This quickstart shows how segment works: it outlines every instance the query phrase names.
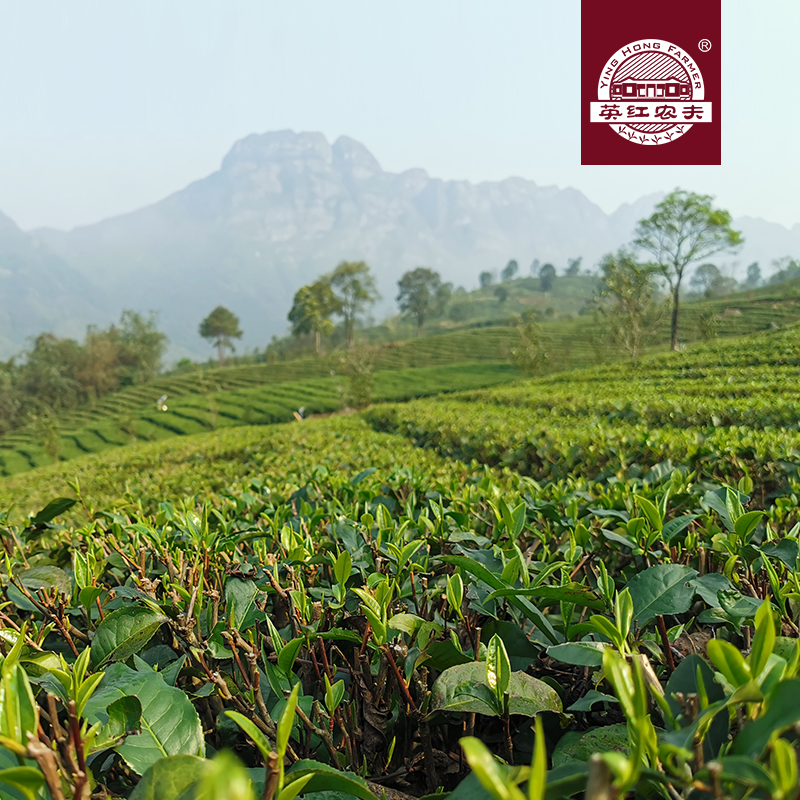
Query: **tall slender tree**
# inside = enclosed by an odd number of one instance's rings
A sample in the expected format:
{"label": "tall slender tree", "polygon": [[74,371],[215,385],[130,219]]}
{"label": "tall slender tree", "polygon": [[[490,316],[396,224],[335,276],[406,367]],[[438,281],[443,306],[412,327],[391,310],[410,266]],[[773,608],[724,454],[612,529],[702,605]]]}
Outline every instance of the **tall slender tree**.
{"label": "tall slender tree", "polygon": [[518,262],[514,259],[511,259],[501,272],[501,281],[506,282],[512,280],[517,274],[519,270]]}
{"label": "tall slender tree", "polygon": [[681,284],[687,269],[693,264],[705,261],[714,255],[725,251],[732,252],[743,244],[742,234],[731,227],[732,218],[728,211],[712,208],[712,196],[693,193],[678,189],[672,192],[657,205],[653,214],[638,223],[634,245],[652,256],[654,265],[668,284],[672,300],[671,343],[672,350],[679,350],[679,311]]}
{"label": "tall slender tree", "polygon": [[621,249],[618,253],[606,255],[600,263],[602,276],[597,301],[597,308],[612,341],[623,348],[634,362],[638,359],[644,345],[647,332],[658,318],[658,306],[655,300],[657,268],[652,265],[638,263],[629,252]]}
{"label": "tall slender tree", "polygon": [[540,284],[542,292],[546,294],[552,289],[556,276],[556,269],[551,263],[545,263],[539,270]]}
{"label": "tall slender tree", "polygon": [[354,341],[354,332],[356,317],[380,297],[376,287],[374,278],[367,264],[362,262],[341,262],[334,271],[327,279],[340,305],[340,310],[336,312],[343,318],[347,348],[352,349]]}
{"label": "tall slender tree", "polygon": [[582,261],[582,256],[574,258],[569,258],[567,267],[565,271],[565,275],[569,277],[573,277],[578,276],[580,272],[580,268]]}

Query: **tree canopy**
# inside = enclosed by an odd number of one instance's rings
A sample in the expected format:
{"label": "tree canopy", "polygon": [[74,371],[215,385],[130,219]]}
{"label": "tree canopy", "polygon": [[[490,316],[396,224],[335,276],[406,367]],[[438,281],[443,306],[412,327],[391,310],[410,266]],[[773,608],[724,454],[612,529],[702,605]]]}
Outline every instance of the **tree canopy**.
{"label": "tree canopy", "polygon": [[156,376],[161,368],[161,362],[167,343],[167,336],[157,329],[156,314],[143,315],[126,309],[121,316],[120,323],[104,329],[93,326],[88,327],[84,343],[46,333],[40,334],[20,357],[0,365],[0,432],[17,427],[33,417],[39,418],[91,402],[122,387],[141,383]]}
{"label": "tree canopy", "polygon": [[295,294],[292,307],[288,314],[288,318],[292,325],[292,331],[295,336],[314,332],[315,339],[315,351],[318,356],[321,348],[321,336],[332,333],[334,326],[331,316],[342,312],[342,302],[334,293],[330,284],[327,280],[321,279],[311,284],[301,287]]}
{"label": "tree canopy", "polygon": [[762,275],[760,266],[758,262],[752,262],[747,268],[747,275],[745,285],[748,288],[758,288],[762,283]]}
{"label": "tree canopy", "polygon": [[398,282],[399,292],[397,298],[398,305],[403,315],[414,318],[417,324],[416,335],[420,336],[426,319],[429,315],[441,313],[446,305],[451,293],[451,285],[442,281],[439,273],[426,267],[417,267],[416,269],[406,272]]}
{"label": "tree canopy", "polygon": [[556,268],[550,263],[546,263],[540,267],[538,274],[540,279],[541,289],[544,293],[551,291],[556,277]]}
{"label": "tree canopy", "polygon": [[210,342],[217,348],[219,365],[222,366],[224,362],[224,350],[234,351],[233,339],[241,338],[243,334],[238,317],[225,307],[220,305],[215,308],[206,318],[201,321],[199,328],[199,335]]}
{"label": "tree canopy", "polygon": [[707,298],[729,294],[737,289],[738,284],[734,278],[723,275],[714,263],[703,263],[696,269],[690,280],[690,286],[693,292]]}
{"label": "tree canopy", "polygon": [[341,262],[330,276],[326,279],[333,291],[340,305],[336,313],[341,315],[344,323],[347,348],[352,348],[354,340],[354,329],[357,316],[380,297],[372,274],[368,265],[364,261],[358,262]]}
{"label": "tree canopy", "polygon": [[507,288],[503,286],[497,286],[494,290],[493,294],[497,298],[499,303],[503,303],[507,300],[509,293]]}
{"label": "tree canopy", "polygon": [[517,274],[519,270],[518,262],[514,259],[511,259],[504,268],[501,273],[501,278],[503,282],[512,280]]}
{"label": "tree canopy", "polygon": [[712,208],[712,196],[698,194],[678,189],[672,192],[657,205],[652,215],[637,224],[635,246],[649,254],[653,264],[669,286],[672,297],[671,346],[673,350],[679,349],[679,308],[681,284],[687,268],[694,264],[702,263],[718,253],[735,250],[743,244],[742,234],[731,227],[731,216],[728,211]]}
{"label": "tree canopy", "polygon": [[581,256],[577,257],[568,259],[568,263],[567,267],[565,271],[565,275],[569,277],[574,277],[579,275],[581,265],[583,260]]}

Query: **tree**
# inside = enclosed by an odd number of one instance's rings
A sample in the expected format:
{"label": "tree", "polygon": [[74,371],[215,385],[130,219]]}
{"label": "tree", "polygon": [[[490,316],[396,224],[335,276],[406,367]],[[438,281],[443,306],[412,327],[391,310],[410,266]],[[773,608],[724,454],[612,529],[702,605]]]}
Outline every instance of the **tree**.
{"label": "tree", "polygon": [[507,300],[508,296],[508,290],[503,286],[499,286],[494,289],[493,295],[498,298],[499,303],[503,304]]}
{"label": "tree", "polygon": [[168,343],[167,335],[157,329],[157,313],[152,311],[146,316],[131,310],[123,310],[119,327],[114,329],[120,346],[119,359],[121,385],[131,385],[141,383],[154,378],[160,371],[164,354]]}
{"label": "tree", "polygon": [[487,288],[491,286],[494,282],[494,278],[491,272],[487,271],[480,272],[479,278],[480,288]]}
{"label": "tree", "polygon": [[32,348],[25,353],[25,363],[20,367],[16,382],[18,389],[26,399],[32,413],[56,411],[76,407],[84,398],[77,374],[85,358],[84,348],[76,341],[69,339],[61,339],[49,333],[42,333],[34,340]]}
{"label": "tree", "polygon": [[538,258],[534,258],[530,266],[530,274],[533,276],[538,276],[540,268],[540,262]]}
{"label": "tree", "polygon": [[344,406],[351,408],[362,408],[368,406],[372,401],[375,377],[374,372],[375,361],[379,350],[373,347],[362,347],[349,350],[346,356],[340,360],[340,373],[346,377],[346,383],[340,390]]}
{"label": "tree", "polygon": [[91,326],[87,332],[85,345],[74,375],[79,385],[83,399],[93,403],[98,398],[120,388],[120,357],[122,348],[115,328],[109,332],[97,331]]}
{"label": "tree", "polygon": [[578,276],[580,272],[580,268],[582,261],[582,257],[568,259],[568,265],[566,270],[565,275],[569,277],[573,277]]}
{"label": "tree", "polygon": [[636,361],[641,353],[644,344],[646,331],[652,328],[658,312],[654,299],[657,287],[655,281],[658,270],[656,266],[639,264],[628,252],[621,250],[615,254],[608,254],[601,261],[600,266],[602,275],[598,300],[598,311],[606,322],[611,339],[628,353],[632,361]]}
{"label": "tree", "polygon": [[89,325],[84,343],[44,333],[35,338],[20,359],[0,365],[0,432],[24,425],[27,419],[35,417],[40,421],[61,411],[94,401],[101,396],[117,390],[122,386],[142,382],[157,375],[167,337],[156,328],[154,313],[146,317],[131,311],[123,311],[120,323],[104,329]]}
{"label": "tree", "polygon": [[519,270],[518,262],[514,259],[511,258],[501,273],[501,278],[503,282],[510,281],[515,277]]}
{"label": "tree", "polygon": [[651,255],[654,264],[669,286],[672,300],[671,343],[672,350],[679,349],[678,326],[681,282],[688,267],[706,260],[717,253],[734,250],[743,244],[742,234],[731,227],[731,216],[729,212],[712,208],[712,197],[676,189],[657,205],[653,214],[639,222],[636,233],[635,246]]}
{"label": "tree", "polygon": [[545,263],[539,270],[539,274],[541,290],[542,292],[547,293],[552,289],[556,275],[555,267],[549,263]]}
{"label": "tree", "polygon": [[712,295],[711,288],[712,284],[720,278],[721,274],[717,266],[711,263],[707,263],[699,266],[695,271],[690,280],[690,289],[695,293],[707,298]]}
{"label": "tree", "polygon": [[713,339],[717,337],[719,326],[719,318],[712,308],[706,304],[703,307],[698,317],[698,325],[700,337],[705,341]]}
{"label": "tree", "polygon": [[772,265],[775,271],[769,278],[769,283],[772,284],[782,282],[800,276],[800,262],[787,256],[782,258],[773,260]]}
{"label": "tree", "polygon": [[724,276],[716,265],[710,263],[706,263],[699,266],[695,271],[690,281],[690,287],[694,293],[707,298],[728,294],[735,290],[737,286],[735,279]]}
{"label": "tree", "polygon": [[231,339],[241,338],[243,334],[239,326],[239,318],[224,306],[218,306],[200,323],[199,332],[201,337],[208,340],[217,348],[220,367],[224,362],[224,349],[233,351],[235,349]]}
{"label": "tree", "polygon": [[399,292],[397,298],[398,305],[404,316],[413,317],[416,321],[416,335],[420,337],[425,320],[428,315],[441,313],[448,302],[451,292],[451,285],[442,283],[439,273],[425,267],[417,267],[416,269],[406,272],[398,282]]}
{"label": "tree", "polygon": [[315,339],[315,354],[320,355],[321,335],[330,335],[334,328],[331,316],[342,312],[342,303],[335,295],[329,282],[325,280],[319,280],[311,284],[300,288],[295,294],[292,307],[288,314],[288,318],[292,325],[292,331],[295,336],[314,332]]}
{"label": "tree", "polygon": [[511,355],[513,359],[527,375],[534,375],[541,371],[548,359],[547,347],[548,343],[537,320],[536,310],[528,309],[523,313],[517,326],[518,342],[511,350]]}
{"label": "tree", "polygon": [[362,262],[341,262],[327,280],[333,290],[340,305],[339,309],[336,313],[342,317],[344,323],[346,344],[348,349],[353,348],[355,321],[358,315],[363,312],[365,308],[375,302],[380,296],[376,287],[374,278],[367,264]]}
{"label": "tree", "polygon": [[752,262],[747,269],[747,275],[745,285],[748,288],[758,288],[762,283],[762,278],[760,266],[758,262]]}

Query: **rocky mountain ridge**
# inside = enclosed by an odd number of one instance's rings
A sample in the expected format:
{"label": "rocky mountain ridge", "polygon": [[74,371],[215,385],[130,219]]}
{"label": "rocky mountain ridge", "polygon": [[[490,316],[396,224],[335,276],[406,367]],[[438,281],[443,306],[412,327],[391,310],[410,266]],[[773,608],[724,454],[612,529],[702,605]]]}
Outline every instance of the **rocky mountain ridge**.
{"label": "rocky mountain ridge", "polygon": [[[477,184],[431,178],[422,168],[398,173],[386,172],[363,144],[343,135],[331,145],[320,133],[277,132],[249,136],[237,142],[223,160],[219,170],[151,206],[67,232],[42,228],[27,235],[30,247],[45,254],[82,285],[65,283],[53,323],[76,325],[97,321],[94,311],[101,308],[107,325],[125,308],[155,309],[174,346],[173,354],[205,355],[207,348],[197,334],[198,321],[220,302],[239,314],[245,334],[242,346],[263,346],[271,336],[286,331],[286,314],[295,290],[343,260],[365,260],[374,269],[384,299],[376,314],[392,311],[398,278],[405,270],[421,265],[432,267],[457,285],[474,286],[481,270],[500,270],[510,258],[517,258],[524,274],[534,257],[563,269],[569,257],[583,256],[585,266],[629,240],[636,221],[647,214],[662,195],[650,195],[607,214],[574,188],[543,187],[521,177]],[[770,260],[800,250],[800,225],[791,230],[760,220],[742,220],[749,249],[737,257],[740,274],[751,260]],[[11,324],[10,342],[18,344],[30,333],[23,324]],[[0,248],[0,269],[4,269],[4,253]]]}

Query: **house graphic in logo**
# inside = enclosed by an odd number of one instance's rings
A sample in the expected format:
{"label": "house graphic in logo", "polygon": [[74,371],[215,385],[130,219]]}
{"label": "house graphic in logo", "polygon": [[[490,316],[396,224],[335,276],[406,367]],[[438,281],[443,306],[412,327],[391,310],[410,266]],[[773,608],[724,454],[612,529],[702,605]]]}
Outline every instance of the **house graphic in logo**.
{"label": "house graphic in logo", "polygon": [[691,81],[681,79],[673,76],[665,80],[639,79],[631,77],[616,81],[611,84],[610,96],[612,100],[618,100],[642,98],[665,98],[673,100],[688,100],[692,99]]}
{"label": "house graphic in logo", "polygon": [[669,42],[657,39],[635,41],[622,47],[607,61],[598,81],[597,100],[591,103],[591,122],[608,125],[618,134],[632,143],[643,145],[660,145],[667,144],[688,133],[695,123],[712,122],[712,103],[704,100],[705,90],[702,76],[695,62],[686,52]]}

